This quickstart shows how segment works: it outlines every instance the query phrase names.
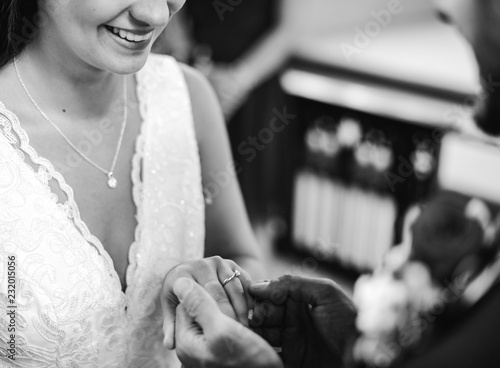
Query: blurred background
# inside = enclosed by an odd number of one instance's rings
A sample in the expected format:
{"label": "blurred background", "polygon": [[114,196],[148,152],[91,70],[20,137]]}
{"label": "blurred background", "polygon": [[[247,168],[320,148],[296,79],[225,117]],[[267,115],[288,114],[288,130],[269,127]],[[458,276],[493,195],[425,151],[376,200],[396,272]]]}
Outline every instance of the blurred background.
{"label": "blurred background", "polygon": [[386,252],[406,237],[414,208],[441,188],[455,190],[495,201],[494,194],[488,198],[485,182],[498,189],[499,178],[488,180],[480,173],[471,176],[469,170],[477,170],[477,154],[495,160],[497,154],[472,127],[470,115],[471,100],[480,90],[476,64],[470,48],[452,28],[440,23],[430,1],[392,0],[188,0],[180,14],[174,18],[156,45],[156,52],[169,54],[196,67],[208,77],[220,99],[226,118],[234,159],[241,168],[239,179],[251,220],[262,244],[271,276],[292,273],[332,277],[349,289],[358,274],[375,269]]}

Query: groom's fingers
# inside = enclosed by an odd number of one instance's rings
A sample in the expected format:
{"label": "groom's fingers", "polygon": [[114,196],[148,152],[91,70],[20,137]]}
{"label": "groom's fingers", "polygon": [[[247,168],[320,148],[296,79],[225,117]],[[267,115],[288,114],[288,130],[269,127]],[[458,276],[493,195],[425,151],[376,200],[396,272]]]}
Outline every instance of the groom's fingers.
{"label": "groom's fingers", "polygon": [[308,345],[304,319],[303,316],[307,314],[307,306],[305,303],[288,300],[286,306],[285,326],[283,327],[282,340],[282,359],[286,368],[301,368],[304,364],[304,358],[307,354]]}
{"label": "groom's fingers", "polygon": [[254,307],[253,312],[250,319],[250,326],[255,328],[260,327],[278,327],[283,326],[284,322],[285,309],[284,305],[277,305],[270,302],[257,302]]}
{"label": "groom's fingers", "polygon": [[257,283],[250,286],[250,293],[258,300],[269,300],[273,303],[278,305],[282,304],[289,298],[295,301],[309,304],[313,306],[322,305],[328,302],[336,301],[336,299],[349,300],[347,296],[337,284],[331,280],[327,279],[301,277],[285,275],[276,280],[265,283]]}
{"label": "groom's fingers", "polygon": [[254,332],[267,341],[268,344],[274,347],[281,347],[282,345],[283,333],[283,328],[281,327],[277,328],[257,327],[259,328],[252,328],[253,333]]}

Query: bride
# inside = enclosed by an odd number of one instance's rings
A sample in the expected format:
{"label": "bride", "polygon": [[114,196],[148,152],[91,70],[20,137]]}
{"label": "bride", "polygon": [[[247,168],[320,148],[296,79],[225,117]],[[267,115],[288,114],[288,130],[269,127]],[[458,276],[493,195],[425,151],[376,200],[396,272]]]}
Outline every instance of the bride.
{"label": "bride", "polygon": [[[0,6],[0,260],[0,325],[0,365],[22,367],[176,367],[180,365],[173,351],[176,300],[171,285],[180,277],[189,277],[205,288],[215,299],[224,313],[247,324],[249,274],[261,277],[260,255],[246,216],[230,156],[222,115],[215,97],[205,80],[192,70],[168,57],[149,54],[152,44],[184,2],[180,0],[4,0]],[[7,294],[6,267],[14,261],[15,295]],[[15,318],[8,317],[5,310],[15,310]]]}

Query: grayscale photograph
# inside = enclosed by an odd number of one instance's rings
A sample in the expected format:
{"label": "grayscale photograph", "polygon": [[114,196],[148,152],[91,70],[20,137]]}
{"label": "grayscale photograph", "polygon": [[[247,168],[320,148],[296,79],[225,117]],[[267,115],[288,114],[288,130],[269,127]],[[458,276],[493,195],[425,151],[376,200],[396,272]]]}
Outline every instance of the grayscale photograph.
{"label": "grayscale photograph", "polygon": [[500,368],[500,0],[0,0],[0,368]]}

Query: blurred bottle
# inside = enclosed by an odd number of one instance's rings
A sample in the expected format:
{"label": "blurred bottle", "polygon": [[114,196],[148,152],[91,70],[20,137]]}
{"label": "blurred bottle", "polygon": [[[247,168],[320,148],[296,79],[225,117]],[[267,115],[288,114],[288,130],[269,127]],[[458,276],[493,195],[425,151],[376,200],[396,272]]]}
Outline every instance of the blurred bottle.
{"label": "blurred bottle", "polygon": [[295,182],[295,191],[293,233],[294,243],[313,254],[320,254],[323,259],[338,261],[346,266],[361,270],[374,269],[382,259],[384,254],[393,246],[394,226],[397,214],[396,200],[387,188],[384,173],[393,165],[394,155],[390,143],[381,131],[370,129],[363,139],[362,125],[358,119],[351,116],[343,116],[337,124],[332,118],[322,117],[314,122],[306,135],[307,154],[304,167],[298,172]]}

